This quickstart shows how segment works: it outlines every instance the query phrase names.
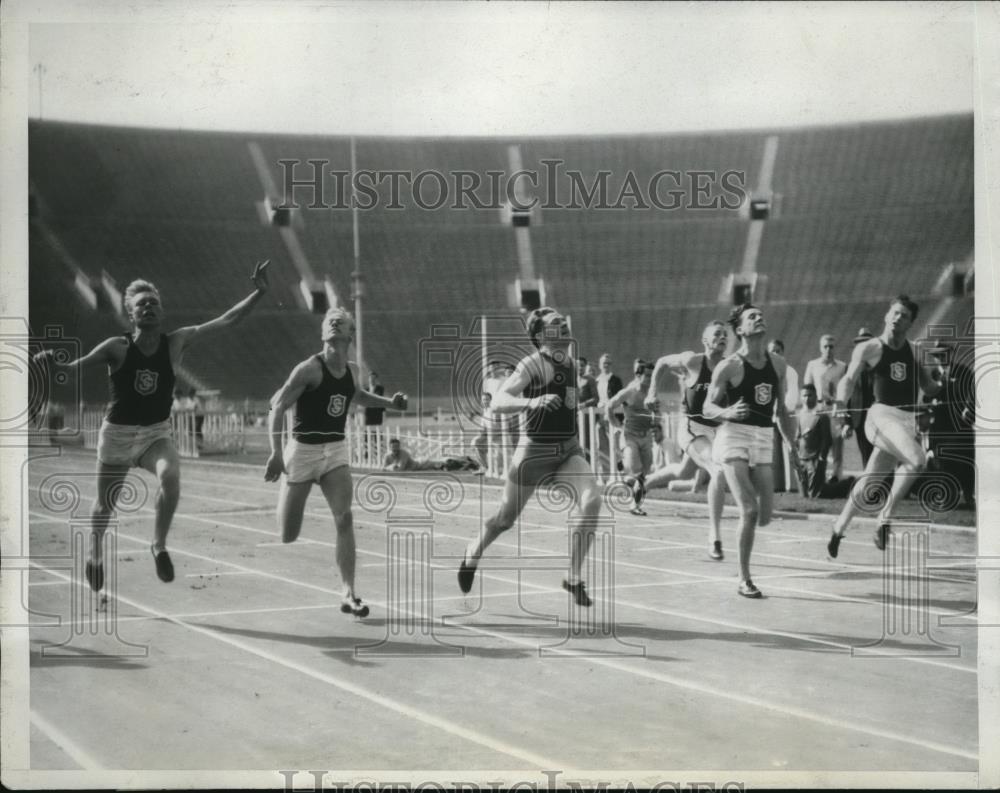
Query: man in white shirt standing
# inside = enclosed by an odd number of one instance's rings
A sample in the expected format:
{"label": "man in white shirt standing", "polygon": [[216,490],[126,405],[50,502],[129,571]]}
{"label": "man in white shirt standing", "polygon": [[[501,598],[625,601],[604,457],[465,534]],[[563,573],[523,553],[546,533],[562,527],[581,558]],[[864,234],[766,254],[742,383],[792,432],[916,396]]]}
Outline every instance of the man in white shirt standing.
{"label": "man in white shirt standing", "polygon": [[[832,410],[836,397],[837,384],[846,373],[848,364],[834,357],[834,350],[836,339],[832,334],[824,334],[820,339],[821,357],[809,361],[804,372],[802,385],[812,384],[816,389],[818,401],[823,409]],[[830,452],[831,481],[839,480],[842,475],[843,459],[843,448],[842,419],[833,417],[832,424],[833,441]]]}
{"label": "man in white shirt standing", "polygon": [[[795,474],[786,457],[784,450],[784,443],[779,431],[775,427],[774,436],[773,461],[774,484],[776,492],[794,491],[796,486]],[[793,367],[786,365],[786,392],[784,397],[787,414],[794,417],[800,403],[800,397],[799,376]],[[785,351],[784,342],[780,339],[774,339],[768,345],[768,352],[784,357]]]}
{"label": "man in white shirt standing", "polygon": [[[623,383],[620,377],[613,372],[612,359],[609,353],[604,353],[599,360],[599,367],[600,371],[596,379],[599,404],[604,405],[623,389]],[[602,411],[597,413],[597,421],[601,431],[599,435],[600,450],[602,454],[608,454],[611,434],[611,430],[606,414]],[[616,416],[619,426],[624,420],[624,413],[618,412]]]}

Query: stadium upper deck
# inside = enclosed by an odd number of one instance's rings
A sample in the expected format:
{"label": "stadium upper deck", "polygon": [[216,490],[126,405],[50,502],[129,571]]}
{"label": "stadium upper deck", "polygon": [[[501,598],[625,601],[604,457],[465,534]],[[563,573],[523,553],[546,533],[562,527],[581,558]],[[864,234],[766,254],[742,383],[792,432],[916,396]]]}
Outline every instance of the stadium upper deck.
{"label": "stadium upper deck", "polygon": [[[859,325],[879,327],[886,299],[902,289],[930,308],[933,288],[946,264],[969,260],[973,246],[972,117],[961,116],[830,128],[607,138],[427,139],[358,138],[358,168],[450,173],[512,172],[510,145],[517,144],[522,167],[539,175],[531,194],[546,200],[553,171],[542,160],[561,159],[557,197],[566,203],[566,170],[577,170],[587,186],[605,169],[612,203],[629,172],[643,189],[658,171],[739,171],[747,191],[758,186],[766,137],[779,138],[773,173],[774,210],[764,229],[756,270],[767,279],[761,301],[769,310],[771,333],[785,340],[789,359],[801,370],[824,330],[840,335],[842,356]],[[30,315],[34,328],[61,322],[87,346],[118,327],[111,320],[84,307],[73,290],[74,273],[44,235],[51,232],[84,273],[96,278],[105,269],[121,287],[134,277],[146,277],[161,285],[169,314],[178,324],[207,320],[247,292],[247,270],[255,259],[272,258],[273,295],[245,325],[192,352],[185,364],[200,381],[233,399],[268,397],[291,364],[317,348],[318,321],[297,304],[298,274],[277,229],[261,223],[255,205],[266,193],[247,144],[258,143],[275,184],[282,186],[281,160],[323,160],[328,170],[350,170],[348,139],[112,128],[49,122],[30,122],[30,175],[41,225],[31,225]],[[607,350],[621,362],[694,346],[704,322],[729,310],[717,301],[725,275],[740,271],[749,226],[736,209],[597,209],[536,209],[530,231],[534,270],[547,281],[548,300],[572,316],[582,352],[592,358]],[[420,340],[434,323],[455,322],[467,328],[477,314],[507,311],[508,287],[519,274],[516,236],[497,208],[421,210],[408,190],[400,191],[401,209],[390,209],[389,185],[381,184],[375,208],[359,212],[361,266],[366,276],[365,343],[367,364],[379,370],[388,386],[416,393]],[[303,208],[296,233],[312,269],[347,301],[354,267],[351,211],[347,209]],[[101,398],[104,380],[95,376],[86,395]],[[327,181],[326,203],[336,202],[334,181]],[[428,180],[424,199],[433,201],[438,189]]]}

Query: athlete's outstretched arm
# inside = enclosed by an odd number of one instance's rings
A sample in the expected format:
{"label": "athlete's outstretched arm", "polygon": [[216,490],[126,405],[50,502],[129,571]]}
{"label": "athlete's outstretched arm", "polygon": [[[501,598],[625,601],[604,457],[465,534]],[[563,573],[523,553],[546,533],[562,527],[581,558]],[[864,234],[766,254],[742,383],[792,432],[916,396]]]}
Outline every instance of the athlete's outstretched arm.
{"label": "athlete's outstretched arm", "polygon": [[648,409],[655,410],[659,407],[657,395],[666,389],[667,376],[671,374],[682,375],[686,372],[690,359],[695,353],[686,350],[686,352],[662,356],[655,363],[648,391],[645,397],[644,404]]}
{"label": "athlete's outstretched arm", "polygon": [[251,278],[255,288],[254,292],[217,317],[199,325],[183,327],[171,334],[180,339],[181,352],[203,334],[238,323],[248,315],[254,306],[269,289],[269,282],[267,272],[269,260],[256,263]]}
{"label": "athlete's outstretched arm", "polygon": [[78,370],[88,368],[96,364],[115,364],[122,358],[128,343],[121,337],[111,337],[98,344],[95,348],[85,355],[71,361],[61,362],[56,358],[53,350],[47,349],[41,351],[34,355],[32,359],[34,363],[51,365],[57,368],[72,369]]}
{"label": "athlete's outstretched arm", "polygon": [[623,426],[623,422],[618,419],[614,412],[615,408],[619,407],[629,401],[632,396],[641,397],[640,389],[638,385],[633,382],[618,392],[605,403],[604,409],[609,421],[619,427]]}
{"label": "athlete's outstretched arm", "polygon": [[275,481],[285,472],[281,442],[284,415],[289,408],[294,405],[307,388],[317,386],[321,380],[321,372],[312,358],[296,366],[286,382],[272,398],[268,420],[268,434],[271,454],[266,464],[265,481]]}
{"label": "athlete's outstretched arm", "polygon": [[[354,403],[363,407],[376,407],[386,409],[392,409],[400,411],[406,410],[408,403],[408,398],[406,394],[402,392],[395,392],[391,398],[378,395],[362,388],[357,388],[353,399]],[[355,367],[352,364],[352,371]],[[357,381],[357,374],[354,379]]]}

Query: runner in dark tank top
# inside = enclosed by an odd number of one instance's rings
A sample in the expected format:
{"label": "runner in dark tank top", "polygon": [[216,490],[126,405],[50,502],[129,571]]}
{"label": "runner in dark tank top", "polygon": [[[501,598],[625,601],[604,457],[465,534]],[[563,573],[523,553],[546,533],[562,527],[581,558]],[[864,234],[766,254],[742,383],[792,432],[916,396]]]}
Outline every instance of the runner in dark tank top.
{"label": "runner in dark tank top", "polygon": [[772,516],[774,483],[772,467],[773,451],[773,424],[777,425],[787,448],[790,460],[797,469],[798,462],[794,441],[794,424],[787,412],[784,398],[786,365],[782,356],[769,354],[766,349],[767,326],[762,310],[750,304],[743,304],[732,309],[729,322],[741,344],[738,351],[715,368],[704,410],[707,416],[722,421],[713,444],[714,460],[723,467],[728,484],[740,511],[739,561],[740,581],[738,593],[747,598],[761,598],[761,592],[751,580],[749,567],[756,527],[768,525]]}
{"label": "runner in dark tank top", "polygon": [[892,486],[883,506],[873,538],[876,548],[884,551],[891,533],[890,522],[895,505],[905,498],[916,479],[926,466],[926,456],[918,435],[914,412],[918,402],[918,389],[929,397],[938,393],[946,373],[930,362],[923,365],[906,337],[918,312],[918,305],[904,293],[892,300],[884,319],[884,329],[880,337],[859,341],[854,347],[847,372],[837,385],[836,410],[845,417],[844,409],[862,375],[871,372],[874,399],[865,416],[864,430],[873,446],[864,473],[856,483],[833,527],[827,550],[831,557],[837,557],[840,542],[852,520],[865,502],[864,493],[874,480],[881,480],[893,472]]}
{"label": "runner in dark tank top", "polygon": [[[344,437],[351,401],[365,407],[406,410],[407,396],[399,391],[390,399],[356,387],[358,378],[347,355],[356,331],[353,316],[342,308],[332,308],[324,316],[321,331],[323,351],[299,363],[272,399],[268,425],[271,453],[265,466],[264,481],[281,481],[277,511],[283,543],[292,543],[300,534],[307,499],[314,483],[318,483],[329,506],[337,535],[336,561],[344,588],[340,606],[341,612],[361,618],[369,615],[369,608],[355,592],[356,550],[352,511],[353,487],[348,444]],[[295,419],[287,449],[281,448],[285,413],[293,406],[295,410]]]}
{"label": "runner in dark tank top", "polygon": [[[721,524],[725,495],[725,477],[712,458],[712,446],[719,422],[704,416],[704,405],[714,370],[723,359],[728,345],[728,333],[725,323],[714,319],[703,330],[702,338],[703,352],[690,351],[663,356],[656,363],[645,405],[654,410],[659,409],[659,394],[666,390],[665,378],[670,372],[682,378],[684,416],[678,431],[678,442],[683,452],[680,462],[668,465],[652,473],[645,481],[645,491],[691,480],[692,490],[700,470],[709,476],[707,497],[709,517],[709,558],[720,562],[724,557],[721,538]],[[638,502],[643,493],[633,493]]]}
{"label": "runner in dark tank top", "polygon": [[85,356],[63,363],[48,349],[36,354],[35,361],[56,367],[78,369],[99,365],[107,367],[111,404],[98,436],[97,463],[97,494],[91,514],[91,543],[84,574],[94,592],[104,588],[104,546],[103,539],[130,468],[141,467],[157,476],[159,488],[154,504],[155,512],[153,541],[150,547],[159,579],[167,583],[174,578],[173,565],[165,543],[180,496],[180,464],[169,421],[177,368],[190,345],[242,320],[268,289],[267,261],[257,263],[251,276],[254,292],[214,319],[166,333],[162,330],[164,312],[159,291],[153,283],[140,279],[132,281],[123,292],[123,307],[132,325],[132,333],[106,339]]}
{"label": "runner in dark tank top", "polygon": [[523,356],[514,371],[498,389],[491,402],[493,412],[499,414],[523,413],[522,435],[508,471],[499,508],[485,523],[484,531],[468,545],[458,572],[459,587],[464,593],[471,590],[479,560],[487,547],[513,525],[537,486],[563,483],[572,494],[574,503],[569,575],[562,584],[579,606],[590,606],[591,601],[581,576],[583,562],[592,543],[602,501],[600,490],[576,436],[577,381],[569,327],[565,318],[553,309],[543,306],[527,316],[526,329],[534,350]]}

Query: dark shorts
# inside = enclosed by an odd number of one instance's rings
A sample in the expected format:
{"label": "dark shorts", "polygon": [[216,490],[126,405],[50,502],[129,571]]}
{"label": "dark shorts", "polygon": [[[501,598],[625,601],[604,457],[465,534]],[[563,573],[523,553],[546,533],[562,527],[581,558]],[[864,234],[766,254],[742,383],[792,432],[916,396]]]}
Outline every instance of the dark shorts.
{"label": "dark shorts", "polygon": [[583,449],[576,438],[558,443],[533,441],[523,436],[513,456],[507,477],[512,483],[530,486],[536,486],[548,476],[558,471],[570,458],[577,456],[586,461]]}

